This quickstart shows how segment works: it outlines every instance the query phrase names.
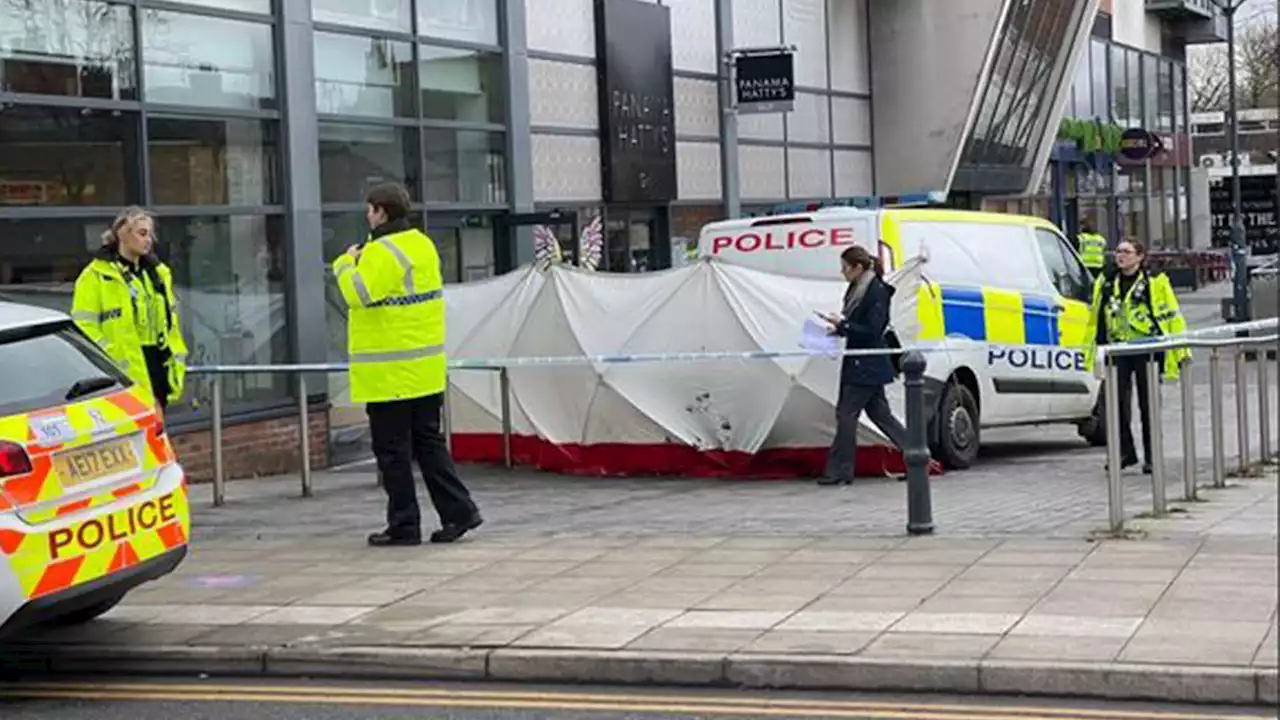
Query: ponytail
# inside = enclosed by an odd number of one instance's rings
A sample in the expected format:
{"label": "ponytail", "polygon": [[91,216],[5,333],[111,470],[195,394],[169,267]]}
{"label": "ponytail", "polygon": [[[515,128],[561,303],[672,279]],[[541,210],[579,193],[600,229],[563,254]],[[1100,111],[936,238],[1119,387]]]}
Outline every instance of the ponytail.
{"label": "ponytail", "polygon": [[152,214],[140,206],[129,206],[124,208],[119,212],[111,223],[108,229],[101,234],[102,247],[113,249],[119,245],[119,231],[139,218],[151,218]]}

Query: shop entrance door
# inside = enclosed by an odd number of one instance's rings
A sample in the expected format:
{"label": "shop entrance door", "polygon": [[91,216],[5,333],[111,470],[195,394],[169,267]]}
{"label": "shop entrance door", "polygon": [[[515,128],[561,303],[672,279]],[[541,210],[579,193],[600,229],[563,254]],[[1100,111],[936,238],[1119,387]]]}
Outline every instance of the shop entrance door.
{"label": "shop entrance door", "polygon": [[642,208],[608,207],[605,214],[604,251],[604,270],[617,273],[647,272],[671,267],[671,253],[668,208]]}
{"label": "shop entrance door", "polygon": [[499,219],[495,263],[499,274],[507,272],[534,260],[534,250],[533,229],[537,226],[545,226],[559,239],[564,262],[577,265],[577,249],[576,236],[578,225],[578,213],[571,211],[553,210],[547,212],[519,213],[503,216]]}

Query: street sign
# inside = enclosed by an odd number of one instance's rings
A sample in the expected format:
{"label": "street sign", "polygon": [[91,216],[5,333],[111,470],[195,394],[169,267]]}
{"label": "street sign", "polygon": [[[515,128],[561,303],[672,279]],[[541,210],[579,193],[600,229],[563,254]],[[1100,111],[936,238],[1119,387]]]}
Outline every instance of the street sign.
{"label": "street sign", "polygon": [[794,51],[790,48],[765,48],[759,49],[734,51],[735,89],[734,97],[735,107],[738,113],[751,114],[789,112],[793,109],[795,96],[794,77]]}

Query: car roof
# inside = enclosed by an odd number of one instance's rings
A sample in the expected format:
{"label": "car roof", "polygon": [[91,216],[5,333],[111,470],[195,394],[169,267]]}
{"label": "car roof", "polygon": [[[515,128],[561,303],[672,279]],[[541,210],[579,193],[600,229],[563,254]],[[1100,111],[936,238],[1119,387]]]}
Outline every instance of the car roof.
{"label": "car roof", "polygon": [[69,316],[60,312],[36,306],[11,302],[0,300],[0,332],[41,325],[64,322],[69,320]]}

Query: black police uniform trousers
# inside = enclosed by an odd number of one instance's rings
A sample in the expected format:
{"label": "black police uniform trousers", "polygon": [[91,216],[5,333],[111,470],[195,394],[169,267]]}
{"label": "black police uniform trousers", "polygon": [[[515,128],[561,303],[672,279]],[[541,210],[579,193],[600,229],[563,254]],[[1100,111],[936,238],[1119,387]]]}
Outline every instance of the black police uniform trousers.
{"label": "black police uniform trousers", "polygon": [[387,515],[387,533],[397,538],[421,538],[421,518],[412,466],[415,459],[422,473],[430,498],[443,525],[469,525],[478,515],[478,509],[458,474],[441,429],[442,393],[408,400],[367,403],[372,439],[372,447],[388,498]]}
{"label": "black police uniform trousers", "polygon": [[[1118,384],[1121,455],[1122,462],[1137,459],[1136,450],[1131,427],[1132,409],[1132,393],[1136,389],[1142,428],[1143,458],[1146,463],[1152,462],[1152,447],[1150,427],[1150,397],[1147,384],[1149,355],[1121,355],[1114,358],[1116,367]],[[1163,373],[1163,352],[1155,355],[1157,376]]]}

